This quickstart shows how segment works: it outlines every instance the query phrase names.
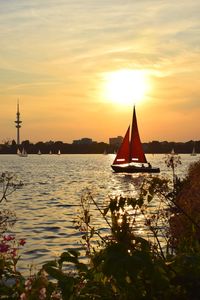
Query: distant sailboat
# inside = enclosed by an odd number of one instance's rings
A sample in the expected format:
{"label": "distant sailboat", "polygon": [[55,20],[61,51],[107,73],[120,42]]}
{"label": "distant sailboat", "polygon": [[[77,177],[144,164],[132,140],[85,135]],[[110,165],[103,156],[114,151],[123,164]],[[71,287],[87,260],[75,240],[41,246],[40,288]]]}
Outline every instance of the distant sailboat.
{"label": "distant sailboat", "polygon": [[60,149],[59,151],[58,149],[58,155],[62,154],[61,153]]}
{"label": "distant sailboat", "polygon": [[104,150],[103,155],[107,155],[108,154],[106,150]]}
{"label": "distant sailboat", "polygon": [[39,150],[37,154],[40,155],[41,155],[41,151]]}
{"label": "distant sailboat", "polygon": [[175,155],[175,151],[174,148],[172,148],[171,153],[173,155]]}
{"label": "distant sailboat", "polygon": [[116,172],[137,173],[144,173],[142,172],[149,173],[159,173],[161,169],[157,168],[153,168],[150,163],[147,162],[142,146],[140,139],[137,123],[135,108],[135,106],[134,106],[132,123],[131,138],[129,142],[130,129],[130,125],[128,128],[122,143],[118,151],[115,159],[112,165],[111,164],[112,169]]}
{"label": "distant sailboat", "polygon": [[196,156],[197,155],[195,149],[195,142],[193,148],[191,155],[192,156]]}
{"label": "distant sailboat", "polygon": [[49,155],[53,154],[52,153],[51,149],[49,152]]}
{"label": "distant sailboat", "polygon": [[18,156],[23,157],[27,157],[28,155],[25,149],[23,147],[22,152],[18,149],[17,152]]}

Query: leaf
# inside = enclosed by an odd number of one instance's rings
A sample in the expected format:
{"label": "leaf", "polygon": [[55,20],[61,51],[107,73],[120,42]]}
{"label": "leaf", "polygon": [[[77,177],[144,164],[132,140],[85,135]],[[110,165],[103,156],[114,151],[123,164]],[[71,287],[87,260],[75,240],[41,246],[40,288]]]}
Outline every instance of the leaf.
{"label": "leaf", "polygon": [[151,203],[152,198],[153,200],[153,195],[150,195],[150,193],[147,197],[148,204],[150,201]]}
{"label": "leaf", "polygon": [[79,251],[72,249],[71,249],[67,251],[75,257],[78,258],[79,254],[80,255]]}
{"label": "leaf", "polygon": [[110,202],[109,208],[111,212],[112,214],[113,212],[118,210],[117,207],[117,203],[116,199],[112,199]]}
{"label": "leaf", "polygon": [[124,209],[125,201],[126,199],[124,197],[120,197],[119,202],[119,208]]}
{"label": "leaf", "polygon": [[[75,264],[78,262],[78,257],[76,254],[74,257],[73,253],[74,255],[74,251],[72,250],[71,250],[67,252],[63,252],[60,257],[59,261],[58,261],[60,265],[64,262],[71,262]],[[72,253],[69,252],[71,251]]]}
{"label": "leaf", "polygon": [[137,202],[136,198],[128,198],[127,200],[127,204],[128,206],[132,206],[133,210],[137,204]]}
{"label": "leaf", "polygon": [[86,273],[88,270],[88,268],[86,264],[82,263],[78,263],[76,266],[79,271],[82,272]]}
{"label": "leaf", "polygon": [[60,270],[54,267],[50,266],[46,265],[48,266],[44,266],[45,271],[51,276],[55,279],[59,280],[57,281],[62,281],[66,279],[66,275]]}
{"label": "leaf", "polygon": [[54,260],[55,261],[50,261],[44,264],[43,267],[45,270],[45,267],[57,267],[58,265],[56,261]]}
{"label": "leaf", "polygon": [[143,198],[140,197],[137,202],[138,206],[141,208],[144,203]]}
{"label": "leaf", "polygon": [[103,214],[104,216],[108,213],[109,209],[109,206],[107,207],[103,210]]}

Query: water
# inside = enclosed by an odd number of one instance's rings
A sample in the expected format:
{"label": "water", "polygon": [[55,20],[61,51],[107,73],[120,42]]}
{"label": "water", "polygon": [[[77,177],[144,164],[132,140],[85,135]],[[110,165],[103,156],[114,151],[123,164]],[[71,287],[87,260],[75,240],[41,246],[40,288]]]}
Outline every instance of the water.
{"label": "water", "polygon": [[[64,251],[70,248],[81,249],[81,233],[74,228],[74,221],[77,217],[80,204],[80,199],[84,189],[89,187],[98,204],[101,205],[107,201],[109,195],[133,195],[135,192],[135,181],[138,177],[137,173],[134,175],[114,174],[110,167],[115,155],[30,155],[26,158],[15,155],[0,155],[0,173],[7,171],[15,173],[24,184],[22,188],[18,190],[8,197],[8,204],[16,213],[17,217],[17,221],[12,230],[19,238],[25,238],[27,241],[23,249],[23,255],[20,265],[22,269],[27,270],[28,264],[40,265],[46,261],[57,257]],[[161,171],[160,176],[171,176],[171,170],[166,167],[164,155],[147,155],[147,159],[154,167],[160,167]],[[184,176],[190,163],[198,159],[198,156],[194,157],[186,154],[181,156],[181,160],[182,164],[176,170],[178,176]],[[107,230],[106,225],[102,221],[101,217],[96,209],[92,207],[92,222],[97,228],[101,228],[102,232]]]}

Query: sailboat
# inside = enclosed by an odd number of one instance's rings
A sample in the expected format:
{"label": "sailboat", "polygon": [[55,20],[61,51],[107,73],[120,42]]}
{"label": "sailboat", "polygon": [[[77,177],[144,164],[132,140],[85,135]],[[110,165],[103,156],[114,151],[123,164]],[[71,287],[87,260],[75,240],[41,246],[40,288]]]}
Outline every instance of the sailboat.
{"label": "sailboat", "polygon": [[22,152],[18,149],[17,151],[17,155],[21,157],[27,157],[28,155],[25,149],[23,147]]}
{"label": "sailboat", "polygon": [[171,155],[175,155],[175,152],[174,148],[172,148],[171,153]]}
{"label": "sailboat", "polygon": [[108,154],[106,149],[105,151],[104,149],[103,155],[107,155]]}
{"label": "sailboat", "polygon": [[191,156],[196,156],[195,145],[195,143],[192,151]]}
{"label": "sailboat", "polygon": [[129,141],[130,131],[130,125],[128,128],[121,145],[114,160],[112,165],[111,166],[114,171],[118,173],[124,172],[125,173],[159,173],[161,169],[157,168],[153,168],[150,163],[147,162],[142,146],[140,139],[137,123],[136,113],[135,109],[134,105],[133,114],[131,134],[131,138]]}

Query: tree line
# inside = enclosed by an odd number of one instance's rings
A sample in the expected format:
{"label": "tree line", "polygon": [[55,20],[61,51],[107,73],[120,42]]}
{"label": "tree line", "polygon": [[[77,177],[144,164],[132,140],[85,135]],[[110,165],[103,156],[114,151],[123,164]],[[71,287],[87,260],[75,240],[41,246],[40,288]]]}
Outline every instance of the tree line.
{"label": "tree line", "polygon": [[[21,151],[23,148],[30,154],[37,154],[40,150],[41,154],[48,154],[50,153],[57,155],[59,151],[62,154],[105,154],[114,153],[118,150],[118,146],[110,145],[104,142],[93,142],[89,144],[77,144],[73,143],[71,144],[60,141],[49,141],[43,142],[41,141],[34,144],[28,140],[22,141],[19,147],[14,140],[10,141],[4,141],[0,146],[0,154],[16,154],[18,147]],[[200,153],[200,141],[196,141],[190,140],[191,141],[184,142],[152,141],[147,143],[143,143],[143,148],[145,153],[155,153],[153,154],[162,153],[170,153],[173,149],[177,153],[192,153],[194,146],[196,153]]]}

